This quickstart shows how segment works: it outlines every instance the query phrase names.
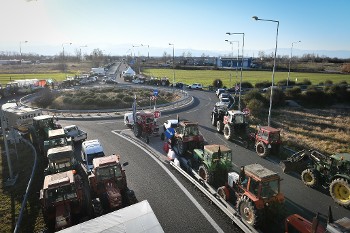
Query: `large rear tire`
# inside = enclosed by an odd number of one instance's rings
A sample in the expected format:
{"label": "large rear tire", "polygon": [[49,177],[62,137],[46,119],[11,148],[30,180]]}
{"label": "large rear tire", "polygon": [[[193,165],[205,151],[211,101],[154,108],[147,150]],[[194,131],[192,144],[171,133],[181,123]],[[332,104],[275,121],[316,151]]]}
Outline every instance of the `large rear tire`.
{"label": "large rear tire", "polygon": [[199,166],[198,173],[199,176],[208,183],[211,184],[212,184],[213,180],[213,176],[209,171],[206,165],[203,164]]}
{"label": "large rear tire", "polygon": [[134,125],[134,129],[133,129],[135,137],[139,138],[141,136],[142,130],[140,125],[136,123]]}
{"label": "large rear tire", "polygon": [[259,156],[263,158],[267,156],[269,154],[268,151],[266,144],[265,144],[262,142],[258,142],[256,145],[256,152]]}
{"label": "large rear tire", "polygon": [[350,181],[343,178],[339,178],[332,181],[329,188],[330,194],[334,201],[338,204],[347,208],[349,208],[350,206]]}
{"label": "large rear tire", "polygon": [[246,196],[241,196],[237,202],[237,209],[241,217],[250,225],[255,227],[256,226],[259,224],[259,220],[258,211],[255,206],[250,199]]}
{"label": "large rear tire", "polygon": [[213,126],[216,126],[217,124],[217,118],[216,118],[214,113],[212,113],[211,118],[211,122]]}
{"label": "large rear tire", "polygon": [[231,140],[233,136],[233,129],[229,124],[225,124],[224,128],[223,132],[224,130],[224,136],[226,140]]}
{"label": "large rear tire", "polygon": [[178,141],[177,139],[177,144],[178,152],[180,155],[184,155],[187,149],[187,147],[186,143],[184,143],[180,138]]}
{"label": "large rear tire", "polygon": [[220,120],[218,120],[216,125],[217,127],[216,126],[217,132],[221,133],[219,132],[222,132],[223,128],[223,122]]}
{"label": "large rear tire", "polygon": [[318,176],[316,171],[312,169],[305,169],[301,174],[301,179],[304,184],[309,187],[313,188],[317,186],[318,182]]}
{"label": "large rear tire", "polygon": [[92,204],[94,212],[94,217],[98,217],[102,215],[103,215],[103,210],[102,205],[99,199],[100,198],[97,198],[92,200]]}

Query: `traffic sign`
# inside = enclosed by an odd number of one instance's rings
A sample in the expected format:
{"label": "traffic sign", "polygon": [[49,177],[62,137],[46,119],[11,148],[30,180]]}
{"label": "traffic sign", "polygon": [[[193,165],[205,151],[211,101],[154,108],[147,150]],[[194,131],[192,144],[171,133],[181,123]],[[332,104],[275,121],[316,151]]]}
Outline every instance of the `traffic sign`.
{"label": "traffic sign", "polygon": [[154,118],[160,118],[161,114],[161,112],[159,111],[155,111],[154,114]]}
{"label": "traffic sign", "polygon": [[154,96],[158,96],[158,90],[156,88],[154,91],[153,89],[153,94]]}

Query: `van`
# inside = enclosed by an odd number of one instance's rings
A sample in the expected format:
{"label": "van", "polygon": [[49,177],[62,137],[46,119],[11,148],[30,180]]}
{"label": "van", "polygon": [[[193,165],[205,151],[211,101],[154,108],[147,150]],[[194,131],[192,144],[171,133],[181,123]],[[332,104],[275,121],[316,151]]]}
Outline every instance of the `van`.
{"label": "van", "polygon": [[94,158],[103,157],[105,156],[103,148],[101,144],[98,139],[93,139],[95,140],[88,140],[82,143],[81,153],[82,159],[84,165],[88,171],[89,172],[91,172],[94,167],[93,166],[93,160]]}
{"label": "van", "polygon": [[132,128],[132,127],[134,124],[133,114],[132,112],[130,113],[125,113],[124,116],[124,122],[125,126],[130,127],[128,128]]}

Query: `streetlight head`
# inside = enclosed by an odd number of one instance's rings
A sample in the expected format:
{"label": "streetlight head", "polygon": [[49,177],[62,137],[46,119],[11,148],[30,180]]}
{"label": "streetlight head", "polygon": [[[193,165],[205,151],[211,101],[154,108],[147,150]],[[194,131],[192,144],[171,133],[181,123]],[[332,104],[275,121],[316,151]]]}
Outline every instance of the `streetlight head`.
{"label": "streetlight head", "polygon": [[255,20],[259,20],[260,19],[256,16],[251,17]]}
{"label": "streetlight head", "polygon": [[225,41],[228,42],[227,38]]}
{"label": "streetlight head", "polygon": [[228,35],[231,35],[231,33],[229,32],[225,33]]}
{"label": "streetlight head", "polygon": [[27,41],[27,40],[23,42],[25,43],[29,42]]}

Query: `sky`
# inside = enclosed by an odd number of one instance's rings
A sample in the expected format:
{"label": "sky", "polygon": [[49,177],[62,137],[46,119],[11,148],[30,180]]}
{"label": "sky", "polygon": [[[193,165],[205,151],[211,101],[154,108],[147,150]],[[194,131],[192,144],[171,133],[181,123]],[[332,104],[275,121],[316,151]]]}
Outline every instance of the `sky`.
{"label": "sky", "polygon": [[[258,56],[259,51],[273,52],[276,44],[277,23],[268,21],[254,21],[251,16],[257,16],[262,19],[279,21],[278,47],[277,55],[289,55],[293,44],[293,55],[301,55],[306,52],[329,56],[335,53],[339,57],[350,58],[350,0],[291,0],[287,1],[275,0],[251,0],[247,1],[225,0],[93,0],[0,0],[1,11],[0,18],[0,52],[12,52],[33,53],[47,55],[55,55],[61,53],[64,47],[65,53],[74,55],[76,50],[80,50],[86,54],[90,54],[94,49],[98,48],[108,55],[117,55],[134,54],[144,56],[149,52],[151,56],[162,56],[164,52],[172,55],[172,47],[169,43],[174,44],[175,56],[181,56],[183,52],[190,51],[193,55],[210,54],[214,55],[237,54],[238,44],[240,52],[244,51],[244,56]],[[244,48],[242,48],[243,42],[243,35],[226,35],[226,32],[244,33]],[[224,40],[236,41],[232,46]]]}

